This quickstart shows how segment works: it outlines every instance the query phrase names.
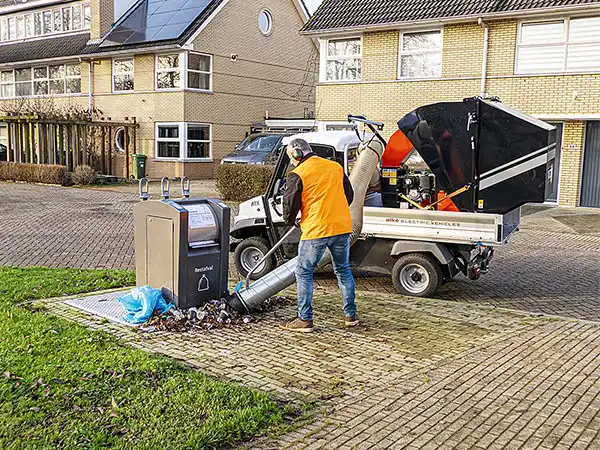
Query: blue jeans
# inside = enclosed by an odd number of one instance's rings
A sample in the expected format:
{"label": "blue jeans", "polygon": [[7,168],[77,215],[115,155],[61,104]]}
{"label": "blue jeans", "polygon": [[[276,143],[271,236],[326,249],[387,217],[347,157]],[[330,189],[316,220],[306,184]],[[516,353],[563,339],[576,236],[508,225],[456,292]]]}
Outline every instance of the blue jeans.
{"label": "blue jeans", "polygon": [[350,233],[337,236],[312,240],[300,241],[298,253],[298,262],[295,273],[297,282],[298,296],[298,316],[303,320],[313,320],[313,310],[312,305],[314,281],[314,272],[328,248],[332,257],[334,269],[342,296],[344,313],[348,316],[356,315],[355,294],[355,281],[350,268]]}

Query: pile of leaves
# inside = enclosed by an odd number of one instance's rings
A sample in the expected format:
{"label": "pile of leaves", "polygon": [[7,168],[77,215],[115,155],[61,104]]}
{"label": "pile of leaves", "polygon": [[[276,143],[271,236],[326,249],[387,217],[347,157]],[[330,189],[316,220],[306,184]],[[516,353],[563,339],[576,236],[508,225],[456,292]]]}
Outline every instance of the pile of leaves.
{"label": "pile of leaves", "polygon": [[211,301],[199,308],[191,308],[185,311],[178,310],[173,308],[163,314],[161,314],[155,311],[151,318],[139,329],[144,332],[168,331],[171,332],[187,332],[208,330],[208,331],[225,328],[232,328],[259,321],[260,315],[285,307],[289,302],[288,297],[278,296],[274,296],[265,301],[260,311],[257,311],[258,315],[244,315],[232,309],[224,299]]}

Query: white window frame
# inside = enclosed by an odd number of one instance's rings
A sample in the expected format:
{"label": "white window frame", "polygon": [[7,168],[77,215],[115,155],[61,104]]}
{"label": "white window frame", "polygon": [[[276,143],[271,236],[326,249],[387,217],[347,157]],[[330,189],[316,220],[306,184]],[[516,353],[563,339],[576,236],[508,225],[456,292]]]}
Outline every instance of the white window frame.
{"label": "white window frame", "polygon": [[[81,2],[74,5],[58,5],[53,8],[46,8],[33,11],[26,11],[16,14],[8,15],[0,18],[0,28],[6,27],[6,34],[10,29],[9,24],[14,24],[15,35],[11,37],[7,35],[7,39],[1,39],[5,32],[0,29],[0,45],[17,41],[36,39],[53,35],[60,35],[76,33],[80,33],[90,29],[91,23],[85,23],[85,10],[91,12],[91,7],[90,2]],[[77,29],[73,29],[73,10],[77,8],[80,10],[81,18],[81,26]],[[44,33],[44,14],[48,12],[51,16],[51,29],[48,33]],[[40,13],[41,25],[40,34],[35,34],[35,15]],[[54,26],[55,16],[55,12],[59,12],[61,22],[60,31],[56,31]],[[64,18],[64,11],[69,10],[69,30],[64,30],[63,24]],[[32,28],[32,34],[28,36],[26,30],[27,16],[30,16]],[[18,23],[20,19],[23,24],[23,28],[24,32],[22,36],[18,34]]]}
{"label": "white window frame", "polygon": [[[364,54],[363,35],[352,35],[350,36],[342,36],[323,39],[320,41],[321,45],[320,46],[321,50],[320,55],[320,83],[326,83],[340,84],[360,83],[363,79],[363,66]],[[361,64],[361,74],[359,78],[355,80],[327,80],[327,61],[335,59],[340,59],[338,58],[328,58],[328,45],[330,41],[339,41],[341,40],[359,40],[361,48],[360,58]],[[344,59],[357,59],[352,57],[341,58]]]}
{"label": "white window frame", "polygon": [[[426,80],[439,79],[442,77],[444,32],[443,28],[434,28],[432,29],[426,29],[406,30],[399,33],[398,61],[397,74],[397,80],[419,80],[421,79]],[[418,55],[425,54],[437,54],[439,52],[442,58],[442,63],[440,67],[440,71],[438,75],[428,76],[418,76],[416,77],[402,76],[402,56]],[[435,32],[440,32],[440,37],[441,45],[439,50],[421,50],[403,51],[403,43],[404,35],[409,34],[433,33]]]}
{"label": "white window frame", "polygon": [[[170,52],[166,53],[155,54],[155,68],[154,72],[155,84],[155,90],[160,92],[179,91],[183,90],[185,85],[185,77],[182,71],[182,67],[185,67],[186,60],[183,58],[184,53]],[[158,83],[158,77],[159,73],[177,72],[178,70],[180,74],[180,79],[181,87],[167,88],[159,88]],[[179,65],[177,69],[159,69],[158,62],[159,57],[169,56],[170,55],[179,55]]]}
{"label": "white window frame", "polygon": [[[15,69],[8,69],[0,70],[0,72],[12,72],[13,82],[0,82],[0,101],[3,100],[19,98],[37,98],[58,97],[81,96],[82,92],[74,93],[67,93],[67,81],[71,79],[77,79],[81,80],[81,68],[79,75],[67,75],[67,70],[66,66],[71,65],[76,66],[80,64],[77,62],[61,62],[54,64],[40,65],[42,64],[20,67],[16,69],[31,69],[31,78],[30,82],[32,95],[26,96],[16,96],[16,84],[25,82],[16,82],[15,73]],[[60,80],[56,79],[50,78],[49,69],[50,66],[64,66],[64,77],[62,78],[64,89],[64,93],[50,93],[50,82]],[[44,95],[35,95],[35,81],[48,81],[48,94]],[[34,79],[34,72],[35,68],[41,68],[46,66],[47,70],[48,78],[42,79]],[[13,97],[1,97],[1,85],[13,85]],[[81,83],[80,85],[80,92],[81,90]]]}
{"label": "white window frame", "polygon": [[[213,55],[200,52],[193,51],[189,51],[185,53],[184,61],[185,59],[185,76],[184,74],[185,82],[184,89],[186,90],[202,92],[209,93],[213,93]],[[209,57],[210,63],[210,67],[208,72],[199,70],[189,69],[188,66],[189,65],[188,56],[191,53],[198,55],[205,56]],[[189,72],[200,73],[198,74],[209,75],[209,89],[191,88],[188,86],[189,76]]]}
{"label": "white window frame", "polygon": [[[186,51],[182,52],[167,52],[155,54],[155,68],[154,72],[155,87],[155,91],[162,92],[187,91],[206,93],[213,94],[213,55],[211,54],[195,51]],[[167,56],[170,55],[179,55],[179,65],[178,70],[180,73],[181,87],[171,88],[158,88],[158,74],[161,73],[175,72],[177,70],[170,69],[158,69],[158,58],[162,56]],[[201,71],[188,69],[188,54],[191,53],[210,57],[210,72]],[[193,72],[210,75],[210,89],[207,90],[188,87],[189,71]]]}
{"label": "white window frame", "polygon": [[[184,123],[185,135],[185,154],[186,152],[185,160],[193,162],[194,161],[205,161],[212,162],[213,158],[212,147],[212,124],[208,123],[203,123],[188,122]],[[199,158],[193,158],[189,157],[188,152],[188,142],[208,143],[208,147],[209,149],[207,157]],[[197,140],[188,138],[188,126],[203,126],[208,127],[209,138],[207,142],[207,140]]]}
{"label": "white window frame", "polygon": [[[587,45],[597,43],[600,45],[600,41],[569,42],[570,26],[571,20],[579,19],[600,17],[600,15],[595,15],[591,16],[575,16],[559,17],[536,20],[521,20],[518,24],[514,68],[514,75],[538,75],[561,74],[594,73],[600,73],[600,59],[597,68],[593,69],[579,70],[567,70],[568,58],[568,51],[570,46]],[[519,71],[519,53],[520,48],[546,48],[551,46],[564,47],[563,64],[563,68],[557,71]],[[556,22],[563,21],[563,34],[561,42],[536,44],[522,44],[522,30],[524,25],[540,24]]]}
{"label": "white window frame", "polygon": [[[213,127],[211,123],[183,122],[157,122],[155,125],[155,160],[159,161],[174,162],[213,162]],[[190,158],[187,156],[188,150],[188,125],[204,126],[208,126],[209,130],[209,141],[202,141],[190,140],[193,142],[208,142],[209,146],[209,156],[205,158]],[[158,142],[175,142],[175,141],[179,142],[180,148],[180,158],[160,157],[158,152],[159,150]],[[159,138],[159,127],[173,127],[177,126],[179,130],[179,138]]]}
{"label": "white window frame", "polygon": [[[112,93],[135,93],[135,59],[132,55],[132,57],[120,58],[112,58],[112,75],[111,79],[112,87]],[[132,75],[134,84],[133,89],[129,90],[119,90],[115,89],[115,75]],[[131,61],[133,66],[131,71],[121,72],[115,72],[115,62],[119,61]]]}

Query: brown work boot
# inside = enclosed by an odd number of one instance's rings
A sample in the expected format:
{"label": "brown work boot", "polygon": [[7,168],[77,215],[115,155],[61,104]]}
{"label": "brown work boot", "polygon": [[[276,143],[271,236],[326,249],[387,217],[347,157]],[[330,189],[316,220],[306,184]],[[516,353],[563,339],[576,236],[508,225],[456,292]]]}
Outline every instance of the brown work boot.
{"label": "brown work boot", "polygon": [[284,330],[298,332],[308,333],[314,331],[313,321],[306,321],[299,318],[296,318],[291,320],[284,322],[280,324],[280,328]]}
{"label": "brown work boot", "polygon": [[352,315],[354,316],[345,316],[345,323],[344,321],[345,326],[350,327],[354,327],[360,325],[360,320],[359,320],[357,315]]}

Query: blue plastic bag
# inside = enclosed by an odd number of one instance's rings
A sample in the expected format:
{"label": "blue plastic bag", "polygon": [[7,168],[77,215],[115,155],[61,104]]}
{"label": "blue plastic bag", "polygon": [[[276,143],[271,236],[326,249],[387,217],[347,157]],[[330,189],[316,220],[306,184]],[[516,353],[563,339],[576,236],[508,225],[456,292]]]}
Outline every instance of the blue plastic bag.
{"label": "blue plastic bag", "polygon": [[143,324],[150,318],[155,310],[162,314],[174,307],[174,304],[168,304],[163,297],[161,291],[147,286],[135,288],[127,295],[118,299],[118,300],[127,312],[127,314],[122,320],[132,324]]}

